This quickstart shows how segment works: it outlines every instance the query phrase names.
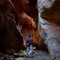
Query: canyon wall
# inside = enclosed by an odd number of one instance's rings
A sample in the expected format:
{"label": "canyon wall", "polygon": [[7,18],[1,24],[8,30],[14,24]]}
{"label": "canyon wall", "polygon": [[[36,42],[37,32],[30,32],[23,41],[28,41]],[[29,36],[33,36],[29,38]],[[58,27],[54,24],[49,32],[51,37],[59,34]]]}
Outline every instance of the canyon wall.
{"label": "canyon wall", "polygon": [[38,0],[38,17],[39,21],[38,25],[41,37],[42,37],[45,43],[46,44],[50,54],[53,55],[59,56],[58,55],[60,56],[60,0]]}

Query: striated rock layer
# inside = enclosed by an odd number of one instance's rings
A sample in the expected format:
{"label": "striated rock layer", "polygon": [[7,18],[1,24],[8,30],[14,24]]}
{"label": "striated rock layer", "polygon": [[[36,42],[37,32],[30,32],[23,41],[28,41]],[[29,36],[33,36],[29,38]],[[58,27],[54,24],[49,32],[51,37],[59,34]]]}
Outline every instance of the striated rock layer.
{"label": "striated rock layer", "polygon": [[[51,55],[60,56],[60,0],[41,0],[43,1],[38,0],[38,4],[39,8],[38,6],[39,14],[38,12],[39,16],[39,29],[41,37],[43,38],[46,44]],[[42,5],[42,6],[41,7],[41,5]]]}

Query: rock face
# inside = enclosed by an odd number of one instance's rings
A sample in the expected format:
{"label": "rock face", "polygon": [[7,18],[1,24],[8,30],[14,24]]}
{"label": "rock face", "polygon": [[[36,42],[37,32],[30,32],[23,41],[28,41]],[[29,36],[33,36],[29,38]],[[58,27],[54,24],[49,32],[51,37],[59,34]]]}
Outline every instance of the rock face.
{"label": "rock face", "polygon": [[[23,45],[23,38],[18,31],[16,27],[15,18],[15,14],[14,10],[8,1],[8,3],[7,3],[6,1],[6,4],[4,4],[0,5],[0,52],[8,53],[7,52],[6,50],[12,49],[17,50],[19,49],[17,48],[21,49]],[[2,0],[4,3],[5,0],[4,1]]]}
{"label": "rock face", "polygon": [[[38,5],[39,6],[38,9],[39,9],[39,13],[38,14],[39,14],[39,27],[40,29],[39,30],[40,31],[40,34],[42,38],[44,39],[46,44],[51,55],[55,55],[58,56],[58,55],[60,56],[60,0],[43,0],[41,1],[43,4],[42,4],[43,6],[41,7],[41,3],[40,3],[40,0],[38,0]],[[44,3],[45,3],[45,4]],[[44,5],[43,4],[44,4]]]}
{"label": "rock face", "polygon": [[[35,47],[36,45],[40,50],[40,48],[44,50],[46,48],[44,47],[45,45],[42,41],[39,35],[38,26],[38,13],[36,7],[37,0],[32,0],[34,1],[30,0],[26,1],[28,0],[20,0],[21,5],[22,3],[23,10],[26,14],[27,13],[28,16],[32,17],[36,24],[36,28],[35,29],[34,28],[30,27],[32,28],[28,29],[29,26],[28,25],[23,25],[22,30],[21,31],[24,36],[23,37],[25,41],[25,36],[28,32],[29,33],[33,34],[33,43]],[[29,23],[31,23],[27,21],[27,19],[24,19],[24,22],[23,19],[21,23],[25,22],[25,24],[26,24],[25,20]],[[33,32],[33,28],[34,30],[34,33]],[[21,10],[17,11],[20,12],[20,11]],[[13,0],[15,1],[17,0]],[[20,14],[19,12],[18,14]],[[43,44],[43,48],[42,46]],[[18,1],[17,2],[18,4]],[[17,8],[17,5],[16,6]],[[20,5],[19,4],[19,6],[20,6]],[[30,24],[30,26],[31,26],[31,25]]]}

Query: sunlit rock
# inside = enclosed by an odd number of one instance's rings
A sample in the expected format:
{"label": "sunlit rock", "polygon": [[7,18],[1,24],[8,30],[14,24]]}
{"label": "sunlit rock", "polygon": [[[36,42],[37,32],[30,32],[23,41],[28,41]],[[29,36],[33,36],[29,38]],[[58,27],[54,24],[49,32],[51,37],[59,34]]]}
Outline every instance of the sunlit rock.
{"label": "sunlit rock", "polygon": [[[55,53],[57,57],[58,56],[60,55],[60,0],[40,0],[42,1],[38,0],[38,7],[39,5],[38,9],[39,13],[38,11],[39,19],[39,24],[38,25],[40,29],[39,29],[41,37],[43,38],[46,44],[51,55],[55,55]],[[44,3],[45,3],[45,4],[44,5]]]}

